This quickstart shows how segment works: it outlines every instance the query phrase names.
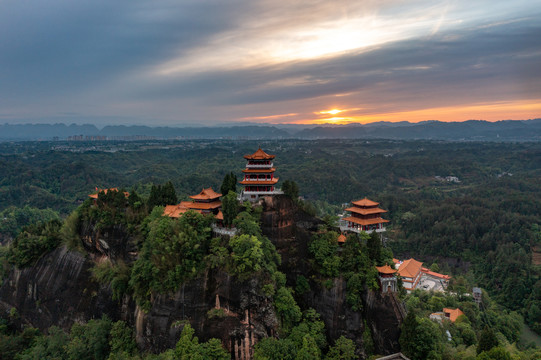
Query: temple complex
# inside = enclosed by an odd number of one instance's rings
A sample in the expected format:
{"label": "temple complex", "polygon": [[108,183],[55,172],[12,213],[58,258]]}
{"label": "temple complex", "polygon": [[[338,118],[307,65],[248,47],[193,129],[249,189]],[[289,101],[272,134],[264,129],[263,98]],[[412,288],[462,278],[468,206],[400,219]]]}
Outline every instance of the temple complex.
{"label": "temple complex", "polygon": [[382,218],[380,215],[388,211],[379,208],[379,203],[370,200],[366,198],[353,202],[351,207],[344,209],[350,213],[350,216],[343,218],[340,222],[340,229],[343,231],[350,231],[359,233],[362,231],[369,233],[374,231],[378,232],[382,232],[386,230],[384,224],[390,221]]}
{"label": "temple complex", "polygon": [[199,194],[190,196],[193,201],[181,201],[180,204],[174,205],[166,205],[164,211],[164,216],[168,216],[174,218],[180,218],[187,210],[193,210],[202,214],[214,214],[217,220],[223,220],[223,215],[220,210],[221,204],[220,198],[222,194],[217,193],[211,188],[202,189],[202,190]]}
{"label": "temple complex", "polygon": [[250,155],[245,155],[244,157],[247,161],[246,167],[243,171],[244,175],[243,179],[239,183],[244,187],[240,195],[240,199],[243,200],[257,201],[261,196],[272,195],[279,193],[281,193],[274,187],[280,178],[274,176],[275,169],[273,166],[273,160],[276,155],[269,155],[259,148],[256,152]]}

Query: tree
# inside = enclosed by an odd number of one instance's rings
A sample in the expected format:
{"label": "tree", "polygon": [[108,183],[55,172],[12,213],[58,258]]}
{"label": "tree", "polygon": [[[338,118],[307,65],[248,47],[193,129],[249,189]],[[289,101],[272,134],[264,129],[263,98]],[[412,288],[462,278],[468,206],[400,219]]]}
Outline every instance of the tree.
{"label": "tree", "polygon": [[432,321],[426,318],[418,319],[414,312],[410,311],[403,322],[399,341],[402,349],[402,352],[413,360],[422,360],[436,357],[441,351],[442,342],[438,325]]}
{"label": "tree", "polygon": [[287,331],[296,323],[301,319],[302,314],[300,309],[293,297],[291,290],[285,287],[280,287],[277,292],[274,299],[274,305],[278,314],[280,318],[282,327]]}
{"label": "tree", "polygon": [[488,351],[497,346],[499,345],[498,340],[494,332],[490,327],[486,326],[483,330],[480,335],[478,344],[477,349],[477,353],[479,354],[485,351]]}
{"label": "tree", "polygon": [[263,255],[262,243],[256,236],[243,234],[243,235],[236,236],[230,239],[229,244],[232,250],[231,259],[232,257],[232,267],[233,273],[241,277],[244,277],[252,275],[262,269],[264,253]]}
{"label": "tree", "polygon": [[222,198],[222,211],[224,220],[223,221],[225,226],[232,226],[233,222],[237,215],[238,201],[237,203],[236,193],[230,190],[228,194]]}
{"label": "tree", "polygon": [[175,352],[176,357],[181,360],[203,360],[207,359],[224,360],[229,360],[230,356],[221,345],[220,340],[213,338],[206,342],[200,344],[198,338],[194,336],[195,332],[190,324],[186,324],[183,329],[179,340],[176,345]]}
{"label": "tree", "polygon": [[321,359],[321,354],[320,350],[314,340],[311,336],[307,334],[303,338],[303,343],[294,360],[316,360]]}
{"label": "tree", "polygon": [[353,341],[344,337],[345,336],[340,336],[336,341],[334,346],[330,347],[330,348],[324,360],[353,360],[357,358],[355,354],[355,345]]}
{"label": "tree", "polygon": [[294,181],[286,180],[282,185],[282,190],[286,196],[287,196],[294,200],[297,200],[299,196],[299,188],[296,182]]}
{"label": "tree", "polygon": [[237,177],[232,173],[234,172],[229,172],[231,173],[225,175],[222,184],[220,188],[220,192],[224,195],[229,193],[231,191],[236,194],[237,181]]}
{"label": "tree", "polygon": [[373,231],[367,241],[367,246],[368,254],[370,258],[376,265],[381,265],[382,255],[382,250],[381,241],[378,234],[374,231]]}

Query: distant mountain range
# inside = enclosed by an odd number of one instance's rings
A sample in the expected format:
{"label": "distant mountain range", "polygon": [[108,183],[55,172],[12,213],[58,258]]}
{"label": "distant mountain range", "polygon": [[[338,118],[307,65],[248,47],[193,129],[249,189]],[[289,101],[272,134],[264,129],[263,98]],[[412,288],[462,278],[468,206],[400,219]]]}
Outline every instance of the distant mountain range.
{"label": "distant mountain range", "polygon": [[541,141],[541,118],[531,120],[508,120],[493,122],[478,120],[471,120],[463,122],[451,122],[429,121],[417,123],[403,122],[381,122],[366,124],[331,125],[311,126],[261,124],[263,125],[243,124],[232,126],[185,127],[160,127],[115,125],[98,129],[95,125],[37,124],[24,124],[20,125],[8,124],[0,125],[0,141],[39,140],[116,140],[159,139],[271,139],[289,138],[310,139],[399,139],[403,140],[424,139],[460,141]]}

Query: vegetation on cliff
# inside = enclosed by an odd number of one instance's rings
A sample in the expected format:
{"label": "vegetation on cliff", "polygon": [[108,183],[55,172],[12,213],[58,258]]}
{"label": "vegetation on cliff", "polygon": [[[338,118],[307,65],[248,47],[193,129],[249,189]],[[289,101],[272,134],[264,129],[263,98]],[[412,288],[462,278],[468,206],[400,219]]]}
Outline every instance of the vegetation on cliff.
{"label": "vegetation on cliff", "polygon": [[[539,260],[533,257],[541,247],[541,233],[539,229],[541,148],[538,143],[510,144],[370,141],[286,141],[266,144],[277,156],[278,170],[282,179],[295,179],[284,187],[294,199],[300,193],[307,200],[301,203],[305,210],[333,215],[342,210],[341,204],[365,195],[378,200],[389,213],[388,244],[398,256],[414,256],[427,264],[436,263],[442,272],[453,274],[452,292],[467,293],[473,284],[487,290],[494,302],[520,314],[532,329],[541,332],[541,286]],[[237,277],[256,275],[261,279],[261,292],[282,302],[287,310],[280,313],[283,328],[293,329],[301,317],[291,302],[310,291],[311,278],[303,275],[295,276],[297,282],[288,288],[274,264],[279,262],[259,229],[257,210],[241,207],[229,210],[230,219],[241,232],[234,242],[212,237],[206,220],[193,215],[192,223],[182,225],[180,221],[168,219],[162,222],[149,211],[156,205],[148,201],[152,192],[156,199],[171,191],[170,181],[179,198],[199,191],[202,185],[218,188],[220,179],[232,169],[244,167],[242,157],[231,156],[231,149],[241,153],[250,151],[256,144],[248,142],[194,142],[177,143],[178,147],[157,151],[134,147],[139,160],[133,161],[134,152],[101,153],[93,151],[74,153],[50,151],[46,144],[18,144],[17,155],[0,155],[0,210],[4,211],[2,228],[9,237],[23,222],[13,222],[16,211],[8,206],[39,208],[39,212],[29,211],[28,222],[48,221],[55,217],[46,209],[50,208],[65,216],[82,202],[82,206],[59,227],[55,225],[34,225],[19,232],[12,244],[1,248],[0,253],[4,272],[14,265],[20,267],[29,266],[45,253],[63,242],[74,246],[83,225],[92,223],[95,230],[105,232],[116,226],[129,235],[140,262],[114,257],[95,268],[94,275],[100,282],[111,284],[116,299],[131,293],[144,308],[151,294],[175,291],[176,285],[209,269],[222,269]],[[370,239],[361,237],[361,243],[348,240],[339,253],[332,229],[324,229],[312,239],[309,253],[313,268],[323,286],[338,274],[347,279],[349,305],[360,310],[359,293],[366,287],[376,288],[372,265],[387,263],[391,254],[386,248],[379,249],[371,245]],[[128,199],[121,192],[99,195],[97,209],[87,197],[96,185],[132,187]],[[168,253],[168,249],[187,249],[192,236],[199,238],[199,247],[180,259]],[[444,180],[447,175],[457,176],[458,182]],[[478,339],[480,329],[472,328]]]}

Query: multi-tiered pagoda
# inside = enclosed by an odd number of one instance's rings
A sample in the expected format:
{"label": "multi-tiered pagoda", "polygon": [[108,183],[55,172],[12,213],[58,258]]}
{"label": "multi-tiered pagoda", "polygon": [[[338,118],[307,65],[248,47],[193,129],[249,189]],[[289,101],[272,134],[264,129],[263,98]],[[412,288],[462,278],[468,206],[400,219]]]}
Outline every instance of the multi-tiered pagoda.
{"label": "multi-tiered pagoda", "polygon": [[279,179],[280,178],[274,176],[275,169],[273,166],[273,160],[276,155],[269,155],[260,148],[253,154],[243,156],[247,161],[246,167],[243,171],[244,177],[240,184],[244,186],[244,188],[241,194],[241,199],[246,200],[254,201],[258,200],[260,196],[272,195],[277,193],[275,186]]}
{"label": "multi-tiered pagoda", "polygon": [[359,233],[362,231],[369,233],[374,231],[379,232],[385,231],[384,224],[390,221],[382,218],[381,215],[387,211],[379,208],[379,203],[370,200],[366,198],[360,200],[351,202],[353,206],[344,210],[351,212],[351,215],[342,219],[340,223],[340,227],[342,231],[351,231]]}

